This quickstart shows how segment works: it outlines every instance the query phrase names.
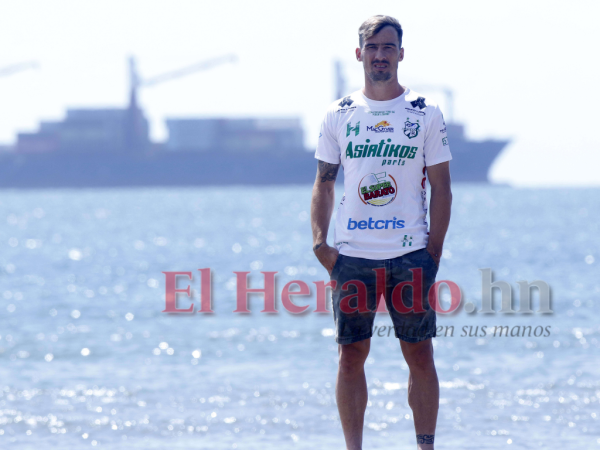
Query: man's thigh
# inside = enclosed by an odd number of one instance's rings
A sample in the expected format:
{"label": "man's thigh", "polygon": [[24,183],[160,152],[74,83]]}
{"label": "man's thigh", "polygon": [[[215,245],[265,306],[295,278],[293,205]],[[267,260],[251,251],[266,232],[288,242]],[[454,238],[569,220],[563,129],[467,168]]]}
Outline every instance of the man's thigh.
{"label": "man's thigh", "polygon": [[336,343],[341,344],[351,344],[371,337],[377,304],[376,273],[373,269],[384,267],[383,261],[351,257],[340,254],[332,271],[331,279],[336,281],[336,286],[332,293],[332,307],[334,315],[336,330]]}
{"label": "man's thigh", "polygon": [[435,281],[438,268],[433,259],[426,249],[421,249],[393,259],[387,285],[386,296],[386,303],[394,325],[396,337],[408,343],[420,342],[436,336],[436,315],[429,303],[428,294]]}

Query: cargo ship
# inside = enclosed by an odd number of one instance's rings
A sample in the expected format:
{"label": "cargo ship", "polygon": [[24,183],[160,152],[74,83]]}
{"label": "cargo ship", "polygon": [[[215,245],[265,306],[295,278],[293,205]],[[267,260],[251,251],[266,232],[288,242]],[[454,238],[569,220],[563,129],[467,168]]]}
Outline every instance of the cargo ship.
{"label": "cargo ship", "polygon": [[[216,118],[170,118],[166,120],[170,138],[164,143],[150,142],[148,122],[138,103],[138,89],[143,85],[135,68],[135,61],[130,59],[130,94],[128,108],[96,109],[68,109],[63,121],[40,123],[38,131],[31,133],[19,133],[15,147],[0,152],[0,188],[65,188],[226,185],[268,185],[313,183],[317,164],[314,158],[314,151],[304,148],[304,134],[299,118],[254,118],[238,119]],[[463,125],[447,122],[448,136],[453,156],[451,170],[453,182],[488,182],[489,167],[509,141],[497,140],[474,141],[466,139]],[[157,77],[160,80],[172,79],[173,75]],[[187,74],[190,70],[181,70],[174,75]]]}

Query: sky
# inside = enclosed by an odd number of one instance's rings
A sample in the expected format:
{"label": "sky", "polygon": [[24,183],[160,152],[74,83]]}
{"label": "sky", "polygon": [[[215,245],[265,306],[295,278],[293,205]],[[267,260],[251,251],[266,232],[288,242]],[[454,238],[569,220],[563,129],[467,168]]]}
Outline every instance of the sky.
{"label": "sky", "polygon": [[[305,128],[305,144],[312,149],[316,144],[321,118],[334,97],[333,60],[342,60],[350,88],[359,89],[363,81],[362,69],[354,56],[359,25],[372,14],[394,15],[403,24],[405,57],[399,68],[399,81],[406,86],[438,86],[454,90],[454,120],[463,123],[470,139],[510,139],[510,143],[492,166],[491,181],[516,186],[600,186],[600,145],[597,108],[600,100],[599,69],[596,46],[600,42],[599,1],[426,1],[321,1],[285,2],[268,0],[215,2],[183,0],[117,0],[87,1],[3,0],[0,16],[0,68],[26,61],[38,61],[39,68],[0,78],[0,144],[13,144],[18,132],[35,131],[40,120],[60,120],[70,107],[124,107],[128,99],[127,57],[134,54],[142,77],[150,77],[225,54],[236,54],[239,62],[225,64],[189,76],[143,89],[139,98],[151,125],[151,137],[158,142],[167,138],[165,119],[179,117],[300,117]],[[442,91],[430,90],[430,95],[447,110]]]}

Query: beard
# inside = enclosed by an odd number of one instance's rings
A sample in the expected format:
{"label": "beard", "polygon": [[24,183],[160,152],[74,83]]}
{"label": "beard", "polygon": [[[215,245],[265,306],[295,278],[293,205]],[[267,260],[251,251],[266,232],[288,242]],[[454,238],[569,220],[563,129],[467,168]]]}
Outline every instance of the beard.
{"label": "beard", "polygon": [[373,67],[371,71],[367,71],[369,78],[374,82],[381,82],[390,80],[392,77],[392,73],[390,69],[390,63],[386,60],[375,60],[371,62],[373,65],[379,63],[384,63],[388,64],[388,71],[381,72]]}
{"label": "beard", "polygon": [[373,71],[368,73],[369,78],[373,81],[376,82],[386,81],[390,80],[392,76],[391,72],[377,72]]}

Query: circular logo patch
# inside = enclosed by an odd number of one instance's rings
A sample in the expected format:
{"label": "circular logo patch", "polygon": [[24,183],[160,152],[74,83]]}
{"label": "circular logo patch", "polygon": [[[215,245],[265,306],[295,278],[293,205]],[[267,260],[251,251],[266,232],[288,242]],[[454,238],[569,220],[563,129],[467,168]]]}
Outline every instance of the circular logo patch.
{"label": "circular logo patch", "polygon": [[359,184],[358,191],[359,196],[362,202],[374,206],[384,206],[390,203],[396,198],[397,192],[397,184],[392,176],[383,172],[378,173],[371,173],[363,177]]}

